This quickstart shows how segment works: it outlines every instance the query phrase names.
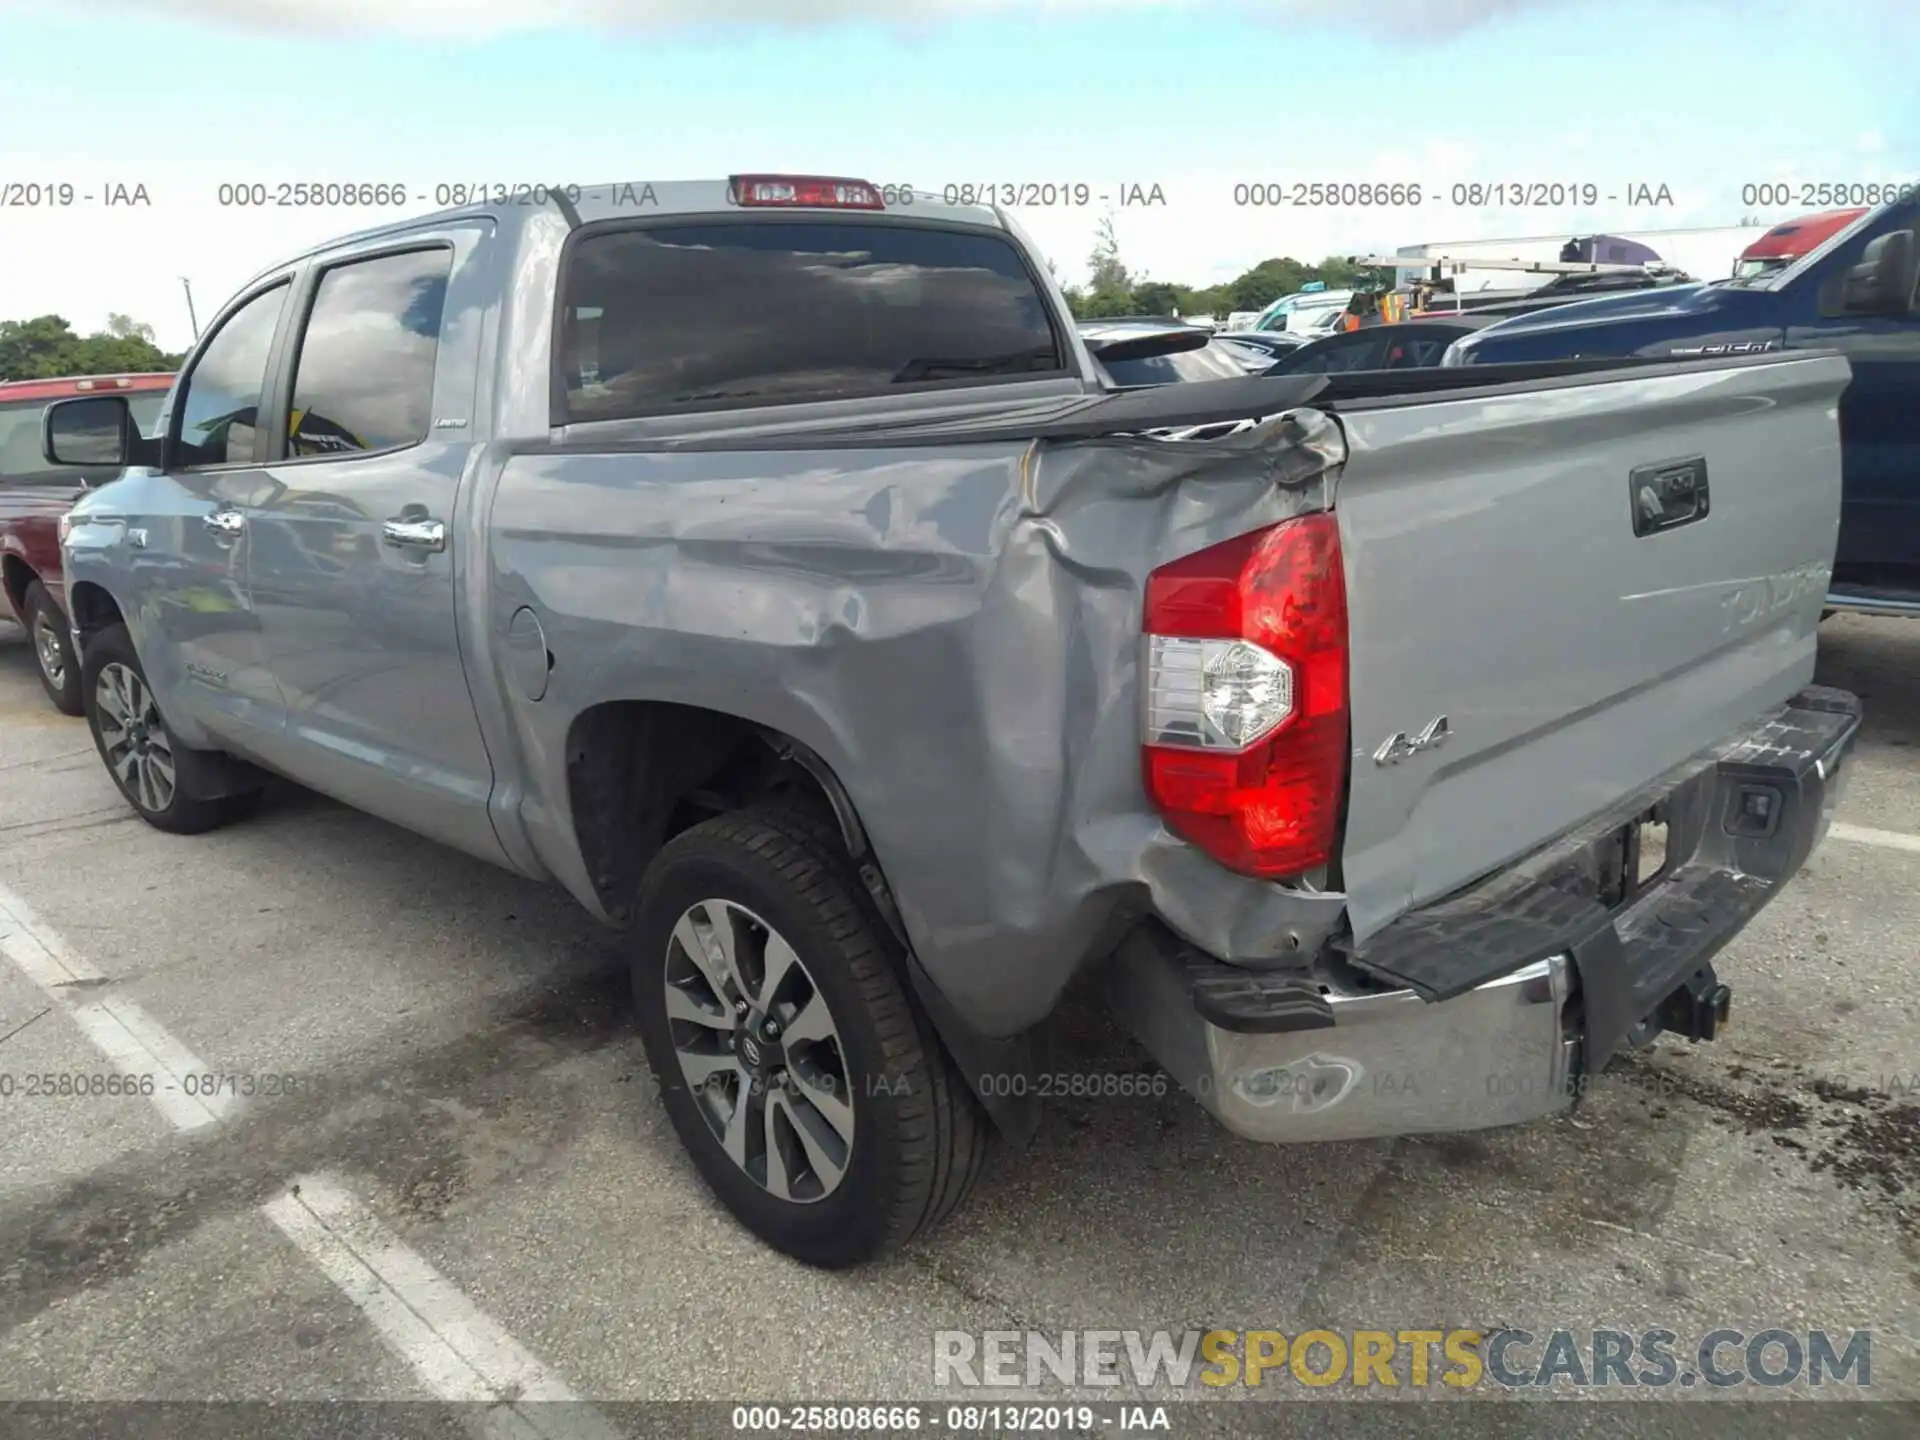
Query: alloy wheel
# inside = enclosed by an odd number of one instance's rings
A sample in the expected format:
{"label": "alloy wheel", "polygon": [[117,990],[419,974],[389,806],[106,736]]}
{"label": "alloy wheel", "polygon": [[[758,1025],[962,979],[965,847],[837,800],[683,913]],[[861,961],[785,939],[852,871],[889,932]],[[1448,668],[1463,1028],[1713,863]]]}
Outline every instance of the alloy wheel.
{"label": "alloy wheel", "polygon": [[172,801],[176,787],[175,755],[151,692],[139,674],[126,665],[114,661],[100,669],[94,698],[101,742],[107,762],[124,790],[142,809],[151,812],[164,811]]}
{"label": "alloy wheel", "polygon": [[760,917],[734,902],[711,898],[687,907],[671,932],[664,970],[666,1012],[671,1043],[698,1110],[730,1159],[762,1188],[781,1200],[808,1204],[829,1196],[844,1179],[852,1152],[855,1116],[846,1050],[824,995],[792,946]]}

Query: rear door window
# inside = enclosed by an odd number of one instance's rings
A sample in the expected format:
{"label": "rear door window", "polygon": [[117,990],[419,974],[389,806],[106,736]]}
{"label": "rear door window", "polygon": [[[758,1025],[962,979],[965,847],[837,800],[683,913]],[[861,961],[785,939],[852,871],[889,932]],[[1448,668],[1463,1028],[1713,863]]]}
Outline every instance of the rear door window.
{"label": "rear door window", "polygon": [[296,358],[286,449],[290,457],[312,457],[389,450],[421,443],[429,434],[435,370],[452,258],[449,247],[436,247],[340,263],[327,269],[320,279]]}
{"label": "rear door window", "polygon": [[1069,374],[1067,353],[1031,271],[1010,238],[992,233],[850,220],[781,220],[726,219],[586,231],[576,240],[567,264],[557,355],[567,404],[558,424],[653,414],[848,398],[912,386],[988,384]]}

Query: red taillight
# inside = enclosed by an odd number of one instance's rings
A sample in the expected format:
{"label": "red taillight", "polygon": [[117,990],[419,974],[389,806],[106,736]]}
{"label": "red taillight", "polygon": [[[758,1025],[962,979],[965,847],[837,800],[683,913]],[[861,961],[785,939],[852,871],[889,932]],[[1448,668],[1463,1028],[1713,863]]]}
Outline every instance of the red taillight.
{"label": "red taillight", "polygon": [[730,194],[735,205],[760,207],[797,207],[884,210],[885,204],[878,188],[864,181],[840,177],[761,175],[737,175],[730,178]]}
{"label": "red taillight", "polygon": [[1226,541],[1157,569],[1147,583],[1143,629],[1147,633],[1145,787],[1169,828],[1232,870],[1267,877],[1298,875],[1332,860],[1348,765],[1347,612],[1337,521],[1317,513]]}

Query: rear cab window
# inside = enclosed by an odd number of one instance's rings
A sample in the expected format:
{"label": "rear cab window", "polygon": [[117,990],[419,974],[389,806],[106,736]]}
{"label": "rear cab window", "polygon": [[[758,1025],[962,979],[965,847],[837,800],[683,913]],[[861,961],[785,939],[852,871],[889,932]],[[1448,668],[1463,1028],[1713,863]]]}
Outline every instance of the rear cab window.
{"label": "rear cab window", "polygon": [[587,227],[573,237],[563,278],[556,359],[566,406],[560,424],[695,411],[845,399],[903,390],[977,386],[1072,376],[1070,350],[1022,253],[1009,235],[971,227],[783,215],[776,219],[723,217]]}

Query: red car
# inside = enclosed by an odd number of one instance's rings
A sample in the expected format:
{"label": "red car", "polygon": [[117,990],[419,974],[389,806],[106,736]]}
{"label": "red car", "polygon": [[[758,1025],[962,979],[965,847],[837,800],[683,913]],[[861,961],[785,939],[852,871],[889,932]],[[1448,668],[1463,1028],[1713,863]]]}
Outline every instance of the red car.
{"label": "red car", "polygon": [[79,667],[67,625],[57,522],[85,488],[114,478],[119,472],[50,466],[41,452],[41,416],[50,401],[105,392],[127,393],[135,422],[145,432],[152,428],[174,378],[170,373],[138,374],[0,382],[0,587],[12,612],[29,633],[42,682],[55,706],[68,715],[81,715]]}

